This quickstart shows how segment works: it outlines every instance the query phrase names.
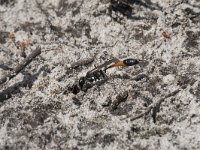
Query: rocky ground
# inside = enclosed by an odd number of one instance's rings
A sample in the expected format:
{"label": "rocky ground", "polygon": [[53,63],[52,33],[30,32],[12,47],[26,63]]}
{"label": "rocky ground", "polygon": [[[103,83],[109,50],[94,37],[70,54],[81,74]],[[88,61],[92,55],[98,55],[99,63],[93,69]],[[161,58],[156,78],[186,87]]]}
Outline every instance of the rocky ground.
{"label": "rocky ground", "polygon": [[[25,149],[37,150],[42,149],[138,149],[152,150],[159,149],[165,150],[182,149],[200,149],[200,59],[200,0],[194,0],[91,0],[35,0],[31,1],[21,0],[0,0],[0,77],[9,72],[27,57],[37,46],[41,47],[42,53],[37,57],[22,71],[15,77],[0,86],[0,149],[14,150]],[[114,57],[121,59],[130,58],[138,59],[140,63],[134,66],[113,68],[107,71],[108,80],[100,85],[96,85],[84,92],[82,91],[75,95],[65,91],[89,71]],[[70,65],[78,61],[89,59],[89,63],[70,68]]]}

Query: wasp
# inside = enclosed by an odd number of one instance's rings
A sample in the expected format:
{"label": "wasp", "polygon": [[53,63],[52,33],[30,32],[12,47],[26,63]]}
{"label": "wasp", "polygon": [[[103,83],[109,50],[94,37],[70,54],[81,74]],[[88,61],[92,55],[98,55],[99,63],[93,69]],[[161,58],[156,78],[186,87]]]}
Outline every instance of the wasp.
{"label": "wasp", "polygon": [[97,67],[92,70],[87,72],[86,75],[86,76],[81,77],[78,82],[73,85],[73,86],[68,89],[68,91],[73,92],[71,93],[76,94],[82,91],[86,92],[87,90],[95,85],[99,85],[105,82],[108,78],[106,74],[106,70],[110,68],[121,66],[131,66],[135,65],[139,63],[139,61],[135,59],[130,59],[120,60],[116,58],[114,58]]}

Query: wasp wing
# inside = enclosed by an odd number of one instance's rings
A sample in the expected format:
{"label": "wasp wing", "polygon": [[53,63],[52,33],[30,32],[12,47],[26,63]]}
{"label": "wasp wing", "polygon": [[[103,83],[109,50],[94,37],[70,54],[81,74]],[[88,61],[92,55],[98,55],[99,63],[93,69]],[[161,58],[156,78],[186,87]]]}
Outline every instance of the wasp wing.
{"label": "wasp wing", "polygon": [[121,60],[118,60],[120,59],[114,58],[110,60],[105,62],[105,63],[99,66],[98,66],[90,71],[87,72],[87,74],[91,73],[98,70],[103,70],[101,69],[106,70],[108,68],[111,63],[115,63]]}

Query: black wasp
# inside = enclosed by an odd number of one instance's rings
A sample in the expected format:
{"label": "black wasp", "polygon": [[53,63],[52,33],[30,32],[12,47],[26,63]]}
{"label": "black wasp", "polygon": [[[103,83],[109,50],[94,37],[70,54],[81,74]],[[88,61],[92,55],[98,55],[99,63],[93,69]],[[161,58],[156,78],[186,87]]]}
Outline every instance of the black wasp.
{"label": "black wasp", "polygon": [[135,59],[130,59],[120,60],[116,58],[112,58],[114,59],[110,60],[99,66],[90,71],[87,72],[86,76],[80,78],[78,82],[73,85],[73,86],[68,89],[68,91],[73,92],[71,93],[76,94],[82,91],[86,92],[87,90],[95,85],[99,85],[105,82],[108,78],[106,74],[106,70],[113,67],[122,66],[131,66],[135,65],[139,63],[139,61]]}

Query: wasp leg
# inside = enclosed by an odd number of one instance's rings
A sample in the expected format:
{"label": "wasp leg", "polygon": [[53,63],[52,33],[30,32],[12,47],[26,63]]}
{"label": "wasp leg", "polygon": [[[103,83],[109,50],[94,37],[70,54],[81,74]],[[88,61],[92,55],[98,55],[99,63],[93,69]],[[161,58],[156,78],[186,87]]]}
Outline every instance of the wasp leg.
{"label": "wasp leg", "polygon": [[79,85],[81,89],[82,89],[84,85],[86,80],[85,77],[81,77],[79,80]]}
{"label": "wasp leg", "polygon": [[106,71],[100,70],[100,73],[105,81],[106,79],[107,81],[108,77],[105,72]]}
{"label": "wasp leg", "polygon": [[72,94],[76,94],[80,92],[80,87],[76,84],[72,85],[74,86],[68,88],[68,91],[74,93]]}
{"label": "wasp leg", "polygon": [[93,85],[90,81],[86,80],[85,83],[82,88],[82,91],[86,92],[87,90],[93,86]]}

